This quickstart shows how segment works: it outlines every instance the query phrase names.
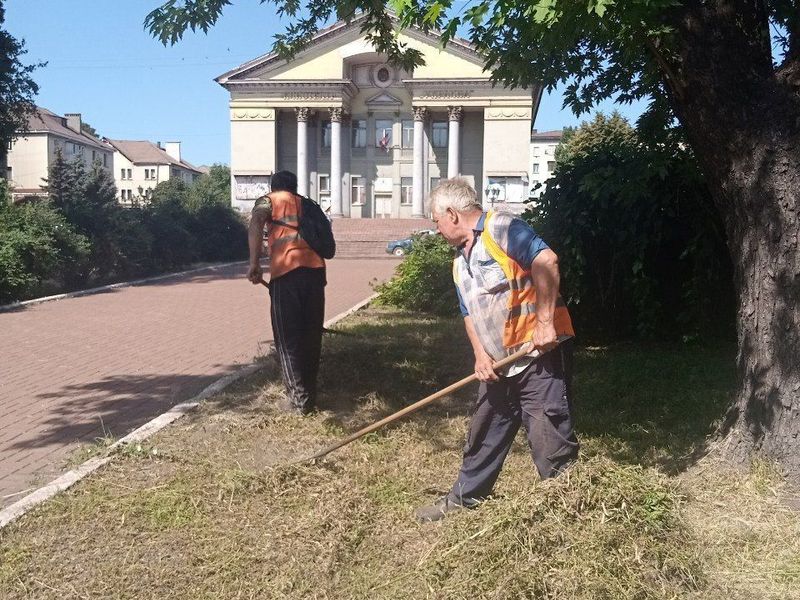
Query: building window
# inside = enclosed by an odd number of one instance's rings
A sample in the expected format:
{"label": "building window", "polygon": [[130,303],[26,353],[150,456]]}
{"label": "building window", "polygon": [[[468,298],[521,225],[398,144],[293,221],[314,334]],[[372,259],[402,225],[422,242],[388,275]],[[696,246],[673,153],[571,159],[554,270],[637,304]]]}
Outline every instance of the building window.
{"label": "building window", "polygon": [[319,175],[319,194],[330,194],[330,175]]}
{"label": "building window", "polygon": [[544,152],[545,154],[546,155],[553,155],[553,147],[549,146],[547,148],[546,146]]}
{"label": "building window", "polygon": [[106,167],[108,166],[108,160],[107,162],[108,156],[108,155],[104,153],[103,156],[103,166]]}
{"label": "building window", "polygon": [[375,124],[376,128],[375,133],[376,147],[380,148],[387,152],[389,151],[393,144],[392,139],[392,128],[393,124],[391,120],[376,120]]}
{"label": "building window", "polygon": [[438,185],[440,181],[440,177],[431,177],[430,180],[430,191],[432,191]]}
{"label": "building window", "polygon": [[124,168],[120,170],[120,178],[121,180],[125,180],[126,178],[126,171]]}
{"label": "building window", "polygon": [[548,172],[552,172],[554,171],[556,166],[556,162],[554,161],[548,161],[547,164]]}
{"label": "building window", "polygon": [[401,177],[401,205],[411,205],[413,198],[413,178],[409,177]]}
{"label": "building window", "polygon": [[92,150],[92,160],[93,164],[97,159],[96,152],[95,150]]}
{"label": "building window", "polygon": [[448,144],[448,125],[447,121],[434,121],[432,124],[432,146],[435,148],[446,148]]}
{"label": "building window", "polygon": [[351,124],[352,138],[352,148],[366,148],[366,121],[360,119],[358,120],[352,120]]}
{"label": "building window", "polygon": [[331,146],[332,135],[331,128],[331,120],[325,120],[321,122],[322,136],[322,148],[330,148]]}
{"label": "building window", "polygon": [[[155,180],[156,178],[156,169],[152,169],[146,168],[145,171],[145,180]],[[132,170],[128,169],[128,177],[130,180],[131,176],[131,171]]]}
{"label": "building window", "polygon": [[540,166],[539,163],[533,163],[532,168],[532,173],[534,174],[538,174]]}
{"label": "building window", "polygon": [[365,204],[366,195],[365,194],[365,181],[363,177],[359,176],[351,176],[351,205],[361,205]]}
{"label": "building window", "polygon": [[537,157],[540,156],[540,152],[541,150],[540,146],[534,146],[533,149],[533,156]]}
{"label": "building window", "polygon": [[414,138],[414,122],[409,120],[403,120],[402,123],[402,148],[413,148]]}

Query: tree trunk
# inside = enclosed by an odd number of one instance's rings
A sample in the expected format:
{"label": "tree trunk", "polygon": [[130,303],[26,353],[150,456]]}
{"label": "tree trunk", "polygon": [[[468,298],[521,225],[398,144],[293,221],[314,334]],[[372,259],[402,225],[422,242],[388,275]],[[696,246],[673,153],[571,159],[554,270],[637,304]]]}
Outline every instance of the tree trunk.
{"label": "tree trunk", "polygon": [[710,3],[694,3],[679,16],[678,35],[682,51],[680,58],[680,86],[670,82],[672,102],[697,155],[726,226],[738,298],[737,332],[738,342],[736,398],[722,426],[724,454],[742,464],[757,455],[774,460],[790,475],[800,479],[800,226],[800,105],[796,88],[772,66],[767,17],[753,8],[757,3],[718,0]]}

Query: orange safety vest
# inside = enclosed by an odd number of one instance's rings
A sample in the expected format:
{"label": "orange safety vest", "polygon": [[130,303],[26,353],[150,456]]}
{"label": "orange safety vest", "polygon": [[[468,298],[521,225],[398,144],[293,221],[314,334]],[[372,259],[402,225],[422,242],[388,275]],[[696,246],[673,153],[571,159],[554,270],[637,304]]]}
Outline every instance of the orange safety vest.
{"label": "orange safety vest", "polygon": [[[454,261],[453,268],[454,280],[471,315],[477,332],[483,346],[492,357],[497,360],[512,353],[521,345],[531,340],[536,321],[536,291],[530,271],[530,265],[520,265],[505,252],[503,247],[508,245],[507,232],[513,215],[490,211],[485,219],[483,232],[476,242],[471,255],[475,259],[471,281],[465,257],[460,256]],[[554,313],[554,326],[557,336],[574,336],[574,331],[568,310],[559,294]],[[505,310],[497,310],[498,303]]]}
{"label": "orange safety vest", "polygon": [[278,191],[268,194],[272,204],[271,218],[269,222],[268,237],[268,244],[270,255],[270,278],[274,279],[300,267],[317,268],[325,268],[325,262],[299,235],[297,230],[274,222],[279,221],[292,225],[297,225],[301,216],[301,197],[286,191]]}

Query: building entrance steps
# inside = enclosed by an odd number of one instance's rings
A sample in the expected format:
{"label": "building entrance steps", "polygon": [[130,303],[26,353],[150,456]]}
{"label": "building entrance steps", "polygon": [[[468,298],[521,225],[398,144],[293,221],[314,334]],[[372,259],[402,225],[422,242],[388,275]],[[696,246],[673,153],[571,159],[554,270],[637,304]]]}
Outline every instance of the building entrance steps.
{"label": "building entrance steps", "polygon": [[433,222],[428,219],[360,219],[341,218],[332,220],[333,230],[337,245],[336,258],[371,257],[394,257],[385,251],[387,242],[404,238],[419,230],[435,228]]}

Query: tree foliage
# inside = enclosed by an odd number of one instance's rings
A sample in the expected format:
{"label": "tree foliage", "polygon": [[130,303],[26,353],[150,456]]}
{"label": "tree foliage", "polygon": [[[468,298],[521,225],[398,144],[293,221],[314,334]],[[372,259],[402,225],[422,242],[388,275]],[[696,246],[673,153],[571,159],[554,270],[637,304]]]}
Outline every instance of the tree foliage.
{"label": "tree foliage", "polygon": [[562,272],[563,292],[582,336],[616,339],[633,335],[692,338],[700,334],[731,333],[734,311],[732,272],[723,229],[709,192],[690,151],[681,146],[656,143],[633,128],[618,113],[608,117],[601,114],[568,134],[556,152],[556,170],[538,204],[525,215],[559,254]]}
{"label": "tree foliage", "polygon": [[[4,0],[0,0],[0,164],[4,165],[7,144],[14,139],[15,132],[25,128],[28,116],[32,114],[35,109],[34,98],[38,91],[38,87],[31,76],[34,70],[43,64],[25,65],[21,62],[21,57],[27,52],[24,48],[24,42],[13,37],[4,29],[5,15]],[[4,169],[0,174],[0,178],[4,179],[6,174]]]}

